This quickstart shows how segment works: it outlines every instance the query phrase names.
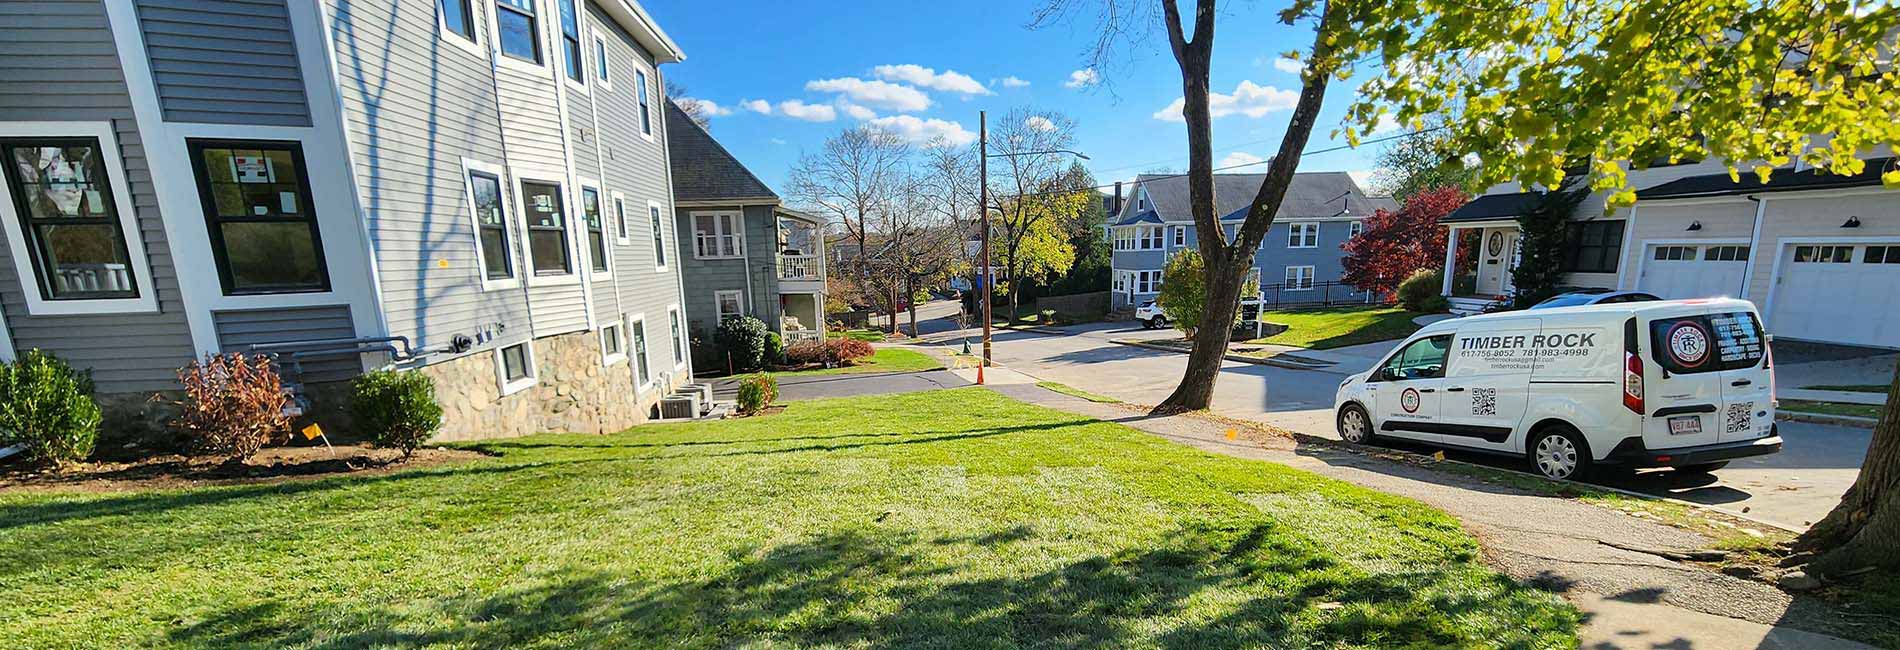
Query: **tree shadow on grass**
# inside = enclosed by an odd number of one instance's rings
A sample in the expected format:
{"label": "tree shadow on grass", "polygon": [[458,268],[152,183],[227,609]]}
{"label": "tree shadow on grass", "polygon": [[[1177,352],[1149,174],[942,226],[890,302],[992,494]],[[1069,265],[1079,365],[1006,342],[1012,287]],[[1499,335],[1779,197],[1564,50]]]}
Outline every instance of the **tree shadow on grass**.
{"label": "tree shadow on grass", "polygon": [[[1046,648],[1092,650],[1138,646],[1177,649],[1279,647],[1536,647],[1574,633],[1575,619],[1525,596],[1531,591],[1494,576],[1471,583],[1460,565],[1371,574],[1332,559],[1274,524],[1261,524],[1247,531],[1182,528],[1155,545],[1066,561],[1046,569],[1021,571],[980,539],[922,541],[909,534],[873,529],[836,531],[790,544],[734,552],[725,568],[674,580],[647,581],[587,568],[564,568],[525,577],[499,593],[457,596],[391,607],[307,606],[254,603],[237,605],[170,632],[169,641],[184,647],[306,647],[319,649],[443,645],[462,647],[629,647],[704,648],[803,646],[902,648]],[[927,547],[946,543],[969,545],[959,564],[925,556]],[[1470,619],[1509,616],[1484,632],[1468,626]],[[1027,541],[1035,533],[1013,530],[1006,535]]]}

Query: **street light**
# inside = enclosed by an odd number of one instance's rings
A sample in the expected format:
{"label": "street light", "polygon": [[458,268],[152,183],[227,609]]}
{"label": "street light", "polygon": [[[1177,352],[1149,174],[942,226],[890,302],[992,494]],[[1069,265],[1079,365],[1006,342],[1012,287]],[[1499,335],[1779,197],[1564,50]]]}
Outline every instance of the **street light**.
{"label": "street light", "polygon": [[989,215],[990,209],[987,188],[987,160],[993,157],[1002,158],[1063,153],[1071,154],[1082,160],[1089,160],[1088,156],[1070,149],[1057,149],[1038,151],[987,154],[987,122],[986,111],[979,111],[979,135],[980,191],[979,210],[981,214],[981,270],[982,289],[981,298],[983,327],[982,345],[983,355],[978,367],[977,384],[985,384],[985,368],[991,361],[991,343],[993,319],[991,294],[994,284],[994,272],[991,260]]}

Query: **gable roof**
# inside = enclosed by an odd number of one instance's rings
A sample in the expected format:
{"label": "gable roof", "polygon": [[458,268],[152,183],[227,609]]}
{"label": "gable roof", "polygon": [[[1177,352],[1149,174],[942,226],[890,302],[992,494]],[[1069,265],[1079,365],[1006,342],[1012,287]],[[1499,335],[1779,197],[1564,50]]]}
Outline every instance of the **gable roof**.
{"label": "gable roof", "polygon": [[[1357,215],[1369,216],[1379,208],[1392,206],[1389,200],[1381,201],[1367,196],[1347,172],[1300,172],[1295,174],[1276,215],[1276,220]],[[1185,175],[1141,175],[1136,178],[1136,192],[1145,191],[1152,203],[1150,212],[1167,221],[1192,221],[1188,185]],[[1265,174],[1214,174],[1216,213],[1224,220],[1244,219],[1244,210],[1249,207],[1265,178]],[[1135,210],[1137,201],[1124,201],[1123,211],[1112,225],[1131,225],[1144,211]]]}
{"label": "gable roof", "polygon": [[777,202],[777,195],[669,98],[665,103],[665,124],[675,200],[682,201],[753,200],[762,203]]}
{"label": "gable roof", "polygon": [[1840,175],[1813,168],[1797,171],[1787,168],[1777,169],[1765,184],[1754,173],[1741,173],[1739,181],[1733,180],[1725,173],[1687,177],[1638,191],[1638,199],[1662,199],[1730,195],[1750,193],[1829,189],[1881,185],[1881,173],[1895,169],[1899,157],[1867,159],[1860,174]]}
{"label": "gable roof", "polygon": [[1544,194],[1536,192],[1486,194],[1475,198],[1438,220],[1441,224],[1450,223],[1513,219],[1534,209],[1542,198]]}

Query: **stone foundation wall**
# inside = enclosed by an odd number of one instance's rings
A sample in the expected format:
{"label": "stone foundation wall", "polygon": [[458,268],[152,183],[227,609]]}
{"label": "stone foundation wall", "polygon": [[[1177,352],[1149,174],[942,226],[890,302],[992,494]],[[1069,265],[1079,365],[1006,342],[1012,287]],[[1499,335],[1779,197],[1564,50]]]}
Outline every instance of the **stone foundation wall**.
{"label": "stone foundation wall", "polygon": [[[494,351],[483,351],[418,369],[435,380],[437,397],[444,411],[444,425],[436,440],[449,441],[523,436],[543,432],[604,433],[617,432],[647,421],[651,407],[672,387],[662,386],[656,377],[655,386],[642,393],[636,390],[633,361],[629,358],[603,367],[597,332],[585,331],[532,340],[537,382],[533,386],[507,396],[500,395]],[[674,376],[675,386],[688,382],[687,376]]]}

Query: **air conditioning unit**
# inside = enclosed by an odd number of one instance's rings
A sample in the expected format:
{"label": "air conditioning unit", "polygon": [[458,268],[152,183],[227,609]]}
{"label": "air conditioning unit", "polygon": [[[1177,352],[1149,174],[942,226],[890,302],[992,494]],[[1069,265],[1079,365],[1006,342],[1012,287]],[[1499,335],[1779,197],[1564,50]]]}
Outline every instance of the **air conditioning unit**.
{"label": "air conditioning unit", "polygon": [[710,409],[713,399],[713,388],[710,384],[698,383],[683,386],[680,390],[680,394],[685,395],[689,395],[697,397],[703,408]]}
{"label": "air conditioning unit", "polygon": [[665,419],[689,419],[696,418],[700,413],[701,401],[694,395],[677,395],[664,398],[660,401],[660,418]]}

